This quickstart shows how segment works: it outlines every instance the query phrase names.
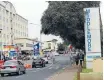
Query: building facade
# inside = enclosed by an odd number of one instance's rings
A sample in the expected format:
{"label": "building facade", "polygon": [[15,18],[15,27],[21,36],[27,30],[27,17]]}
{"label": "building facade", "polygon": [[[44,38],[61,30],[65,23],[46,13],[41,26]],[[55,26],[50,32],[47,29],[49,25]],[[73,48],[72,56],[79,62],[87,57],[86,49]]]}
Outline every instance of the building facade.
{"label": "building facade", "polygon": [[34,39],[24,38],[18,38],[14,40],[15,44],[20,47],[21,51],[24,51],[28,53],[32,53],[33,51],[33,47],[35,40]]}
{"label": "building facade", "polygon": [[55,50],[56,51],[58,47],[58,43],[57,42],[49,41],[45,41],[44,43],[43,41],[42,48],[42,49],[48,51]]}
{"label": "building facade", "polygon": [[28,36],[28,20],[17,14],[15,9],[12,3],[11,3],[7,1],[0,1],[0,45],[8,45],[15,44],[14,39],[19,38],[27,38]]}

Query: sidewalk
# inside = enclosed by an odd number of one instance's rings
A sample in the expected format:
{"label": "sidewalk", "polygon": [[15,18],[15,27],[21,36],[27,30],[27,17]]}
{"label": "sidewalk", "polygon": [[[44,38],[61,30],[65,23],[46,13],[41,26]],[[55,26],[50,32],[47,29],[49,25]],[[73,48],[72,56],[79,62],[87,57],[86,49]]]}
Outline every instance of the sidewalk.
{"label": "sidewalk", "polygon": [[57,73],[49,78],[47,79],[50,80],[74,80],[74,77],[77,71],[77,67],[68,67],[63,70]]}

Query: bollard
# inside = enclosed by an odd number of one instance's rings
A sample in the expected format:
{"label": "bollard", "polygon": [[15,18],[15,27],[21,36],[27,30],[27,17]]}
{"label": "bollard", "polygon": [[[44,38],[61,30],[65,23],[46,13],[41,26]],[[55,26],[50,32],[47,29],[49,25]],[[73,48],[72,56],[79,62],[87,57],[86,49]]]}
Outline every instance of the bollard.
{"label": "bollard", "polygon": [[80,64],[78,67],[77,76],[77,80],[80,80],[80,72],[82,72],[82,66]]}

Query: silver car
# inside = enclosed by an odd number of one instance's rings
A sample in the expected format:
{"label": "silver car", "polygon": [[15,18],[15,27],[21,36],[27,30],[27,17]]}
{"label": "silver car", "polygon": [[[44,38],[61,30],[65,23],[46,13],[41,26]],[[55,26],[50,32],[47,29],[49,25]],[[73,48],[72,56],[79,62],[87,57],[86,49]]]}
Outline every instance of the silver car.
{"label": "silver car", "polygon": [[0,73],[3,78],[4,74],[8,74],[11,75],[13,73],[17,73],[15,74],[20,75],[22,71],[23,74],[27,73],[26,72],[26,68],[25,68],[23,63],[21,61],[17,60],[9,60],[5,62],[4,65],[3,64],[0,68]]}

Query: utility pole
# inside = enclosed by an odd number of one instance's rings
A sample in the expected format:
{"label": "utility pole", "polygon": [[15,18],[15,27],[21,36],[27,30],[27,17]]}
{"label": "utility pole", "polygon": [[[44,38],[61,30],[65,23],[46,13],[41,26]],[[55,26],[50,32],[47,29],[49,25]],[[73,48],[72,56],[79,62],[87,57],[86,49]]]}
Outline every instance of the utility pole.
{"label": "utility pole", "polygon": [[0,53],[1,58],[0,59],[2,59],[2,57],[3,47],[2,43],[3,45],[2,40],[2,29],[0,29],[0,38],[1,36],[0,46],[1,50],[0,48],[1,52]]}
{"label": "utility pole", "polygon": [[[39,50],[41,55],[42,55],[42,45],[41,34],[41,27],[39,33],[39,39],[40,37],[39,41],[40,40],[39,42],[40,46]],[[30,24],[40,26],[39,24],[30,23]]]}
{"label": "utility pole", "polygon": [[99,12],[100,20],[100,36],[101,40],[100,38],[101,42],[101,57],[103,57],[103,28],[101,16],[100,10],[100,6],[99,8]]}

